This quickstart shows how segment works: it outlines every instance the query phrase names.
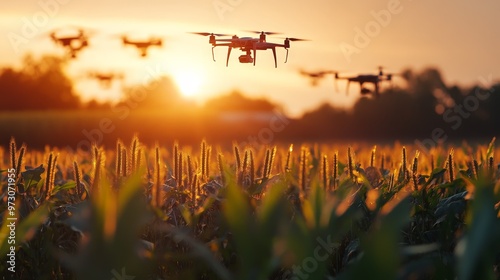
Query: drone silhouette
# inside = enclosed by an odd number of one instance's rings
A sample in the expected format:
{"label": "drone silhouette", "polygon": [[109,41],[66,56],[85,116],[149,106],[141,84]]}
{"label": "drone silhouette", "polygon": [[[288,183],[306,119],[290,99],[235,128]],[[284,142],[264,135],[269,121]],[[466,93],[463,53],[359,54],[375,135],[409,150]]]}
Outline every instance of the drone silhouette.
{"label": "drone silhouette", "polygon": [[76,58],[78,52],[79,52],[83,49],[89,45],[89,40],[88,38],[89,32],[84,30],[83,28],[77,28],[77,34],[72,36],[65,36],[58,34],[58,30],[55,30],[49,33],[50,37],[55,44],[67,49],[68,53],[71,58]]}
{"label": "drone silhouette", "polygon": [[[398,75],[391,73],[384,73],[383,67],[379,67],[379,71],[378,74],[362,74],[355,76],[339,76],[338,71],[329,70],[327,71],[307,72],[300,69],[300,74],[309,77],[313,86],[317,85],[320,79],[324,78],[327,74],[333,74],[334,79],[336,88],[338,88],[337,84],[337,80],[347,80],[346,94],[350,93],[349,92],[349,87],[351,82],[357,82],[360,86],[360,94],[363,95],[373,94],[377,98],[380,94],[380,83],[384,81],[392,81],[394,75]],[[364,87],[365,82],[374,85],[374,90]]]}
{"label": "drone silhouette", "polygon": [[320,83],[318,82],[323,79],[326,75],[331,74],[336,74],[336,72],[335,71],[327,70],[322,70],[314,72],[308,72],[304,70],[300,69],[299,72],[300,74],[309,78],[312,86],[316,86]]}
{"label": "drone silhouette", "polygon": [[130,45],[136,47],[138,50],[141,57],[145,57],[148,55],[148,51],[149,47],[154,46],[162,47],[163,43],[162,39],[158,37],[151,37],[147,40],[132,40],[128,37],[124,35],[121,35],[120,37],[124,46]]}
{"label": "drone silhouette", "polygon": [[[235,48],[246,53],[239,56],[239,63],[252,63],[255,67],[257,55],[257,50],[266,50],[271,49],[273,53],[275,67],[277,67],[276,48],[283,47],[286,51],[285,64],[288,59],[288,53],[290,46],[290,42],[299,41],[307,41],[306,39],[292,38],[284,38],[284,44],[266,42],[266,35],[271,35],[282,34],[277,32],[251,31],[247,31],[253,33],[260,34],[259,38],[247,37],[239,37],[235,34],[230,38],[226,38],[216,39],[216,37],[231,36],[227,34],[222,34],[203,32],[190,32],[193,34],[204,36],[209,36],[209,42],[212,46],[212,57],[215,62],[214,49],[215,47],[224,46],[228,46],[228,51],[226,61],[226,67],[228,66],[231,50]],[[251,56],[253,51],[253,57]]]}
{"label": "drone silhouette", "polygon": [[123,80],[124,76],[122,73],[110,72],[104,72],[90,71],[86,74],[88,78],[92,78],[97,80],[102,88],[107,89],[111,88],[111,85],[114,80]]}

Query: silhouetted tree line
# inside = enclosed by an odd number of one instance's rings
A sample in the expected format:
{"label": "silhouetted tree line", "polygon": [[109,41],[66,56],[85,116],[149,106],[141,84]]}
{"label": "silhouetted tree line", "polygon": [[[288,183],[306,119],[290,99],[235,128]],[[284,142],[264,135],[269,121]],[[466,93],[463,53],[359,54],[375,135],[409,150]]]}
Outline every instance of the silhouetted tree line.
{"label": "silhouetted tree line", "polygon": [[[294,140],[368,139],[400,139],[431,138],[439,134],[439,138],[478,138],[498,136],[500,119],[500,84],[487,88],[477,86],[466,89],[455,86],[448,86],[437,69],[429,68],[417,73],[411,70],[405,70],[401,75],[406,82],[404,87],[387,87],[378,98],[368,97],[360,98],[351,110],[340,109],[326,103],[312,111],[306,113],[299,119],[290,120],[284,129],[273,135],[273,140],[289,141]],[[0,73],[1,111],[14,110],[99,109],[109,112],[116,120],[118,132],[121,120],[127,119],[132,112],[149,111],[178,111],[180,115],[189,108],[195,108],[194,104],[183,99],[172,80],[167,77],[157,78],[144,85],[131,86],[124,89],[124,100],[115,105],[92,102],[83,104],[74,90],[71,81],[64,72],[65,60],[55,57],[45,56],[37,60],[30,56],[26,56],[20,69],[4,68]],[[227,124],[215,115],[221,112],[267,112],[271,113],[280,107],[264,99],[249,99],[239,92],[235,91],[227,95],[214,98],[206,103],[204,107],[208,113],[199,120],[193,117],[192,125],[186,122],[188,118],[178,115],[184,126],[194,125],[204,132],[235,138],[242,134],[258,134],[263,123]],[[124,131],[134,130],[132,119],[128,119]],[[241,130],[253,126],[252,132]],[[232,129],[229,125],[236,125]]]}
{"label": "silhouetted tree line", "polygon": [[24,59],[21,69],[9,67],[0,70],[0,110],[5,111],[28,110],[76,109],[81,106],[81,102],[78,96],[73,90],[73,86],[71,81],[64,72],[65,60],[61,58],[53,56],[44,56],[37,61],[32,55],[27,55]]}
{"label": "silhouetted tree line", "polygon": [[439,140],[446,140],[445,138],[478,138],[498,136],[500,129],[500,84],[495,85],[490,88],[476,86],[469,89],[462,89],[456,86],[447,86],[443,80],[440,73],[437,69],[430,68],[418,73],[408,70],[404,71],[402,75],[408,85],[404,88],[389,88],[381,93],[379,98],[360,98],[350,111],[339,109],[326,104],[313,111],[307,113],[286,131],[287,136],[306,140],[311,139],[351,138],[360,139],[414,139],[419,137],[425,139],[433,137],[433,133],[437,133]]}

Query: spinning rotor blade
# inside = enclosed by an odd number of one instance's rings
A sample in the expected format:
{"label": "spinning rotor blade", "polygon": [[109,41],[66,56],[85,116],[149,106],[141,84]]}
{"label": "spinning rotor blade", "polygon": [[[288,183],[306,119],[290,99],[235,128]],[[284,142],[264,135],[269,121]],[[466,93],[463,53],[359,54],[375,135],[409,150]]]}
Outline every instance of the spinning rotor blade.
{"label": "spinning rotor blade", "polygon": [[290,41],[311,41],[307,39],[295,38],[291,37],[293,38],[285,38],[283,39],[288,39]]}
{"label": "spinning rotor blade", "polygon": [[188,32],[188,33],[197,35],[206,36],[212,36],[210,35],[217,36],[231,36],[233,35],[225,34],[216,33],[202,32]]}
{"label": "spinning rotor blade", "polygon": [[283,34],[280,32],[273,32],[257,31],[249,30],[245,30],[245,32],[248,32],[258,34],[273,35]]}

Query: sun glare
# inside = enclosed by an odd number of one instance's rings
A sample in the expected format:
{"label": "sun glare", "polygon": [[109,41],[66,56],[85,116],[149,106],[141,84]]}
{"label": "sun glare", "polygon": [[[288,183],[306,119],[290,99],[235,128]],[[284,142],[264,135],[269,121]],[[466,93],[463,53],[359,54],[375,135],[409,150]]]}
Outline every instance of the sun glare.
{"label": "sun glare", "polygon": [[184,70],[180,70],[176,71],[173,75],[177,86],[181,94],[186,97],[192,97],[200,94],[200,89],[203,83],[204,78],[202,74],[199,70],[193,69],[186,69]]}

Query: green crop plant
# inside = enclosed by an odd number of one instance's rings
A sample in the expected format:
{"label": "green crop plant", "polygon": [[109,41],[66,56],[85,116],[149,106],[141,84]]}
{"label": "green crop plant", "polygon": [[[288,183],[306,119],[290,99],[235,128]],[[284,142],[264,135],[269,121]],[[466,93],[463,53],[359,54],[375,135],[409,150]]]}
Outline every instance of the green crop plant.
{"label": "green crop plant", "polygon": [[149,147],[134,136],[127,145],[119,139],[112,149],[94,146],[88,154],[82,151],[71,152],[53,147],[42,150],[32,150],[11,140],[0,152],[2,192],[0,196],[0,214],[2,221],[0,231],[0,270],[7,271],[6,255],[9,249],[8,169],[15,168],[15,215],[17,219],[15,252],[18,260],[14,279],[120,279],[124,275],[138,279],[441,279],[499,279],[500,244],[497,237],[500,232],[500,172],[496,164],[494,139],[487,145],[437,146],[428,153],[420,153],[413,145],[303,144],[294,152],[292,145],[277,145],[258,149],[234,145],[226,150],[218,145],[216,156],[211,157],[212,147],[204,140],[194,149],[177,142]]}

